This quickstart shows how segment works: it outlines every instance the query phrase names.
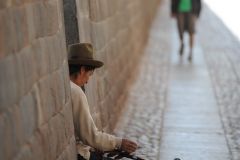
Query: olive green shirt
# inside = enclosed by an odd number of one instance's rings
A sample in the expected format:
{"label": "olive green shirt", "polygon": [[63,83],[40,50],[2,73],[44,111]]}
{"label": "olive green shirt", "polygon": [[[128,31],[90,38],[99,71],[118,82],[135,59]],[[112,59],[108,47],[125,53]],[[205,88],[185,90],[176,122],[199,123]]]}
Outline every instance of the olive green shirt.
{"label": "olive green shirt", "polygon": [[192,1],[190,0],[180,0],[179,6],[178,9],[179,12],[190,12],[192,8]]}

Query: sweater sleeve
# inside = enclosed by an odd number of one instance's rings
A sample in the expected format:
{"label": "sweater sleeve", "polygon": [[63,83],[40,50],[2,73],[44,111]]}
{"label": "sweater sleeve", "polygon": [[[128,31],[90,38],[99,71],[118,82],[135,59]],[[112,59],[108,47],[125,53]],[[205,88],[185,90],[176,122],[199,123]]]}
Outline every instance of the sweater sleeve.
{"label": "sweater sleeve", "polygon": [[75,130],[76,128],[75,133],[76,135],[83,143],[88,145],[99,150],[105,151],[109,151],[119,147],[121,146],[122,139],[106,133],[99,131],[96,126],[90,113],[89,107],[86,96],[79,86],[79,88],[78,92],[74,93],[78,95],[72,96],[76,99],[73,99],[74,124]]}

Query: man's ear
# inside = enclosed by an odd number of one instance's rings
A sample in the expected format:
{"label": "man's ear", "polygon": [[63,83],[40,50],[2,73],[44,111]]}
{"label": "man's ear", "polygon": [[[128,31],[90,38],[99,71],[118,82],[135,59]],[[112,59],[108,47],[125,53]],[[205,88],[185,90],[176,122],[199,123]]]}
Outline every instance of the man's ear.
{"label": "man's ear", "polygon": [[80,74],[83,75],[81,74],[85,73],[85,68],[82,66],[80,69]]}

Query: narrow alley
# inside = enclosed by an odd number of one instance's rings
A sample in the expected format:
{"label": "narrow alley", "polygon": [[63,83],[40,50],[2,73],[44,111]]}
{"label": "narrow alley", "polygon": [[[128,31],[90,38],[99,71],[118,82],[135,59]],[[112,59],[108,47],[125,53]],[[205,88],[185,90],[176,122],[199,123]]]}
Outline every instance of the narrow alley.
{"label": "narrow alley", "polygon": [[[220,2],[216,0],[177,1],[163,0],[127,0],[123,1],[103,0],[43,0],[25,1],[1,0],[0,5],[0,141],[0,160],[81,160],[104,159],[109,156],[114,159],[135,159],[139,157],[145,160],[240,160],[240,36],[239,23],[236,19],[238,2],[233,0],[225,0]],[[184,15],[188,16],[188,29],[192,34],[195,28],[192,26],[201,9],[200,17],[196,20],[196,33],[194,37],[193,57],[189,56],[191,49],[188,44],[189,37],[184,38],[184,51],[182,55],[177,27],[185,27],[186,22],[181,23]],[[177,10],[171,13],[170,9]]]}
{"label": "narrow alley", "polygon": [[[211,20],[212,28],[217,27],[225,35],[227,35],[229,40],[234,41],[234,37],[222,23],[219,24],[220,20],[205,6],[198,28],[200,30],[194,50],[193,62],[187,62],[188,49],[181,59],[178,54],[178,37],[174,20],[170,18],[169,1],[162,2],[158,13],[153,25],[146,50],[141,62],[134,84],[129,90],[129,96],[125,113],[129,113],[121,117],[120,122],[125,122],[118,125],[116,132],[120,135],[135,139],[139,143],[140,147],[136,154],[147,159],[170,160],[175,158],[179,158],[183,160],[200,160],[204,159],[211,160],[237,160],[239,156],[239,150],[237,151],[237,145],[228,133],[230,129],[226,129],[228,121],[223,114],[224,114],[219,105],[219,100],[216,95],[216,84],[213,84],[214,73],[210,74],[209,70],[213,70],[210,60],[206,61],[206,58],[211,57],[208,53],[204,53],[210,44],[208,39],[211,34],[209,30],[204,30],[207,26],[209,20]],[[239,46],[239,42],[231,44],[229,47]],[[217,43],[219,39],[213,38],[212,43]],[[222,60],[218,58],[219,62],[228,60],[226,59]],[[239,131],[235,128],[233,134]],[[213,46],[211,51],[214,52]]]}

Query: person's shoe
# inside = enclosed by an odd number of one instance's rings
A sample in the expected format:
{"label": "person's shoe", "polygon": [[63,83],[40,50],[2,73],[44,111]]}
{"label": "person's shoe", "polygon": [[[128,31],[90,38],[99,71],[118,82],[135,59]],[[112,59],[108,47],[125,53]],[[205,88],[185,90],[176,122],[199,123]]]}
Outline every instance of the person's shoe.
{"label": "person's shoe", "polygon": [[179,51],[179,55],[182,56],[183,54],[184,48],[184,44],[181,44]]}

